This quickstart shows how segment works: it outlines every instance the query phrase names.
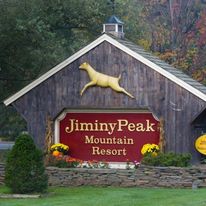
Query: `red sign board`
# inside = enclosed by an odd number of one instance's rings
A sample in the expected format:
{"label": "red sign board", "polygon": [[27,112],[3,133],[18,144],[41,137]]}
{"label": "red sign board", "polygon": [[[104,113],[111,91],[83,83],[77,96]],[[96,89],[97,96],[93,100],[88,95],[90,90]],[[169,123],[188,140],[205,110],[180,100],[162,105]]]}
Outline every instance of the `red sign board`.
{"label": "red sign board", "polygon": [[144,144],[151,143],[159,144],[159,121],[153,117],[152,113],[146,112],[128,112],[114,111],[116,112],[100,111],[96,112],[90,111],[80,111],[66,111],[62,117],[58,120],[57,129],[57,138],[56,140],[69,146],[69,151],[71,156],[85,161],[92,160],[115,162],[140,161],[142,157],[141,154],[141,149]]}

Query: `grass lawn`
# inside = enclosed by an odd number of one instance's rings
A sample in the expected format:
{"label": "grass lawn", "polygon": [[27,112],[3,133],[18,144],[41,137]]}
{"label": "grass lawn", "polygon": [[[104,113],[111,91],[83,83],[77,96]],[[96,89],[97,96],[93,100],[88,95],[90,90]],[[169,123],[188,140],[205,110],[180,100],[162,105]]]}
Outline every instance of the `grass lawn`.
{"label": "grass lawn", "polygon": [[[0,206],[65,206],[152,206],[206,206],[206,189],[199,189],[195,190],[189,189],[150,189],[130,188],[126,188],[104,187],[103,188],[97,187],[71,187],[67,188],[63,187],[52,187],[48,190],[51,194],[48,197],[44,197],[39,199],[0,199]],[[7,188],[0,186],[0,193],[5,193],[7,190]]]}

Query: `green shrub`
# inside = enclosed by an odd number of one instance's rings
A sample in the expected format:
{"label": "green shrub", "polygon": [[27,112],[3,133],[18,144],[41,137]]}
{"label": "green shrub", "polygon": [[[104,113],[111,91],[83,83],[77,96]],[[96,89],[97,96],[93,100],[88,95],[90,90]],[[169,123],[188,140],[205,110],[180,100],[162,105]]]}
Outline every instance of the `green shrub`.
{"label": "green shrub", "polygon": [[45,173],[45,168],[43,162],[43,155],[41,151],[37,149],[31,137],[27,134],[23,134],[17,138],[15,144],[12,149],[8,156],[5,169],[5,184],[10,187],[13,193],[25,193],[44,192],[47,190],[48,184],[48,179]]}
{"label": "green shrub", "polygon": [[5,163],[10,150],[0,150],[0,163]]}
{"label": "green shrub", "polygon": [[191,154],[176,154],[172,152],[168,152],[170,153],[160,153],[156,156],[149,155],[145,155],[142,160],[141,163],[146,165],[155,166],[170,166],[183,167],[187,167],[189,165],[191,158]]}
{"label": "green shrub", "polygon": [[52,166],[62,168],[67,168],[68,167],[68,163],[63,159],[61,158],[57,158],[51,155],[49,155],[48,158],[49,162],[48,160],[48,166]]}

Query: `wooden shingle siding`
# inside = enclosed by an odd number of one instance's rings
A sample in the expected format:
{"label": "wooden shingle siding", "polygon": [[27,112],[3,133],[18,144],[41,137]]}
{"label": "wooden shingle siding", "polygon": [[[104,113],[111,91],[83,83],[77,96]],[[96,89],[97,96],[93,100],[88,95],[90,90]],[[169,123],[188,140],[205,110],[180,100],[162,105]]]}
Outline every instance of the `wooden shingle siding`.
{"label": "wooden shingle siding", "polygon": [[[198,154],[194,149],[194,143],[197,133],[191,126],[194,116],[201,112],[206,106],[206,102],[196,96],[173,82],[109,43],[105,41],[76,60],[57,73],[46,80],[12,103],[27,121],[29,131],[34,138],[39,147],[43,147],[44,143],[46,118],[47,114],[54,119],[64,108],[76,108],[117,109],[139,109],[146,108],[153,112],[153,114],[159,118],[162,117],[165,123],[166,151],[174,151],[178,153],[183,152],[192,152],[195,159]],[[120,85],[136,97],[132,99],[121,93],[117,93],[109,88],[91,87],[86,90],[81,98],[80,91],[86,83],[90,81],[88,75],[85,71],[79,70],[79,65],[86,61],[98,71],[110,75],[117,77],[121,73]]]}

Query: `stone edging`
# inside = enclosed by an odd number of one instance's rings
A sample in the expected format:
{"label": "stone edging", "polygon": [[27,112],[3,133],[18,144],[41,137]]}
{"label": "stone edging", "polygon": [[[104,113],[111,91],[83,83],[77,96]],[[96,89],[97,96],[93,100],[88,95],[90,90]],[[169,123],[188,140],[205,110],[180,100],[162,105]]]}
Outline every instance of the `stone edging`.
{"label": "stone edging", "polygon": [[41,195],[36,195],[22,194],[0,194],[0,199],[36,199],[41,197]]}
{"label": "stone edging", "polygon": [[[46,171],[49,177],[49,186],[79,186],[83,185],[100,186],[108,186],[131,187],[146,187],[150,188],[154,187],[175,188],[206,188],[206,167],[201,167],[195,166],[183,168],[173,167],[157,167],[145,166],[141,165],[139,168],[135,169],[125,170],[127,169],[98,169],[76,168],[67,168],[47,167]],[[0,185],[4,185],[4,164],[0,163]]]}
{"label": "stone edging", "polygon": [[150,188],[153,187],[176,188],[191,188],[206,187],[206,168],[194,167],[183,168],[173,167],[159,167],[141,166],[136,169],[127,170],[123,169],[100,169],[68,168],[63,168],[47,167],[47,172],[49,176],[49,185],[54,186],[79,186],[83,185],[104,186],[109,186],[132,187],[146,187]]}

